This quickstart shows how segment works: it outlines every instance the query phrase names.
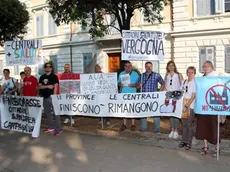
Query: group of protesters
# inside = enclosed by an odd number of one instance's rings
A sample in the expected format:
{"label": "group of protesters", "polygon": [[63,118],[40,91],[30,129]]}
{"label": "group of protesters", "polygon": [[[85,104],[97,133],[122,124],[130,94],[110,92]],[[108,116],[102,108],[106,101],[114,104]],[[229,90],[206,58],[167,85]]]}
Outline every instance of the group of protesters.
{"label": "group of protesters", "polygon": [[[217,145],[217,116],[213,115],[204,115],[194,114],[194,101],[196,96],[195,83],[196,67],[191,66],[186,69],[187,79],[183,79],[182,74],[178,72],[176,65],[173,60],[168,62],[166,68],[166,74],[164,78],[158,73],[153,72],[153,66],[151,62],[146,62],[145,67],[146,71],[140,75],[135,71],[134,71],[131,62],[125,62],[124,71],[121,72],[118,77],[119,93],[136,93],[139,88],[143,92],[172,91],[184,89],[183,108],[181,123],[182,121],[182,140],[178,147],[188,150],[191,148],[193,137],[204,140],[204,146],[201,151],[201,155],[206,155],[209,149],[208,142]],[[10,77],[10,69],[3,69],[4,78],[1,84],[0,91],[1,94],[9,95],[32,96],[39,96],[43,97],[43,101],[44,113],[47,119],[47,127],[43,132],[45,133],[50,132],[54,132],[54,135],[60,135],[62,132],[60,115],[54,115],[51,95],[58,93],[58,87],[59,81],[57,75],[54,74],[53,65],[50,61],[44,64],[45,73],[40,76],[39,80],[35,77],[31,75],[31,67],[25,67],[23,72],[20,73],[21,79],[19,82],[14,78]],[[169,138],[176,139],[178,138],[179,119],[174,117],[170,117],[170,123],[171,131],[169,134]],[[218,73],[214,69],[212,62],[206,61],[203,65],[204,77],[211,76],[218,76]],[[155,113],[153,118],[154,122],[154,131],[156,134],[160,133],[160,116],[157,118]],[[143,132],[147,131],[147,118],[140,118],[140,131]],[[123,85],[121,77],[126,74],[130,75],[130,85]],[[119,131],[123,131],[127,129],[127,121],[125,118]],[[71,73],[71,67],[69,64],[65,64],[64,69],[64,73]],[[64,123],[70,123],[74,124],[74,119],[67,116]],[[136,131],[135,119],[132,119],[131,131]],[[95,73],[102,73],[101,67],[98,65],[95,66]],[[103,118],[107,125],[110,125],[110,118]],[[212,155],[217,157],[217,148]],[[169,103],[165,100],[166,107]],[[55,120],[53,120],[53,115],[55,116]],[[149,114],[150,118],[151,114]]]}

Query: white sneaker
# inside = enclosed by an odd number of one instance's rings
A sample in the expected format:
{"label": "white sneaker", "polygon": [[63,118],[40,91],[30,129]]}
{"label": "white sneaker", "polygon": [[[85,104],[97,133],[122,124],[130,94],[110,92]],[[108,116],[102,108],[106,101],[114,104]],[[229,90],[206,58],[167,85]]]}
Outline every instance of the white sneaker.
{"label": "white sneaker", "polygon": [[172,130],[168,137],[171,138],[173,138],[174,134],[174,132]]}
{"label": "white sneaker", "polygon": [[177,139],[179,135],[177,131],[175,133],[174,131],[173,138],[173,139]]}
{"label": "white sneaker", "polygon": [[64,124],[66,124],[70,122],[70,119],[66,118],[64,122]]}
{"label": "white sneaker", "polygon": [[75,124],[75,123],[74,119],[71,119],[71,124]]}

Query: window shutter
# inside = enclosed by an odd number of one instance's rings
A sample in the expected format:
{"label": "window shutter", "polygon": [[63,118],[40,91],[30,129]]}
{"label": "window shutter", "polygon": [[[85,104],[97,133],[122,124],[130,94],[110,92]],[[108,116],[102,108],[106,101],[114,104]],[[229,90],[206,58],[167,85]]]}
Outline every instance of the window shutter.
{"label": "window shutter", "polygon": [[215,0],[215,13],[223,13],[224,5],[224,0]]}
{"label": "window shutter", "polygon": [[226,73],[230,73],[230,46],[226,46],[225,49],[225,71]]}
{"label": "window shutter", "polygon": [[39,23],[40,21],[40,17],[38,16],[36,16],[36,36],[38,37],[40,34],[40,27]]}
{"label": "window shutter", "polygon": [[197,0],[197,16],[203,16],[207,15],[206,10],[206,5],[205,1],[209,1],[207,0]]}
{"label": "window shutter", "polygon": [[49,24],[49,35],[52,35],[57,33],[57,26],[55,22],[54,21],[53,17],[49,14],[49,22],[48,20]]}
{"label": "window shutter", "polygon": [[36,19],[36,35],[37,37],[44,36],[44,17],[42,16],[37,16]]}
{"label": "window shutter", "polygon": [[215,56],[214,58],[215,52],[214,47],[206,47],[206,60],[208,60],[214,63],[214,60]]}
{"label": "window shutter", "polygon": [[92,60],[92,53],[83,53],[83,71],[84,73],[89,72],[86,70],[90,70],[86,68],[90,67],[90,64]]}
{"label": "window shutter", "polygon": [[40,27],[41,33],[40,31],[40,36],[44,36],[44,16],[40,16],[40,20],[41,18],[40,23]]}
{"label": "window shutter", "polygon": [[199,48],[199,68],[200,66],[199,70],[202,74],[203,70],[203,65],[206,60],[206,47],[203,47]]}

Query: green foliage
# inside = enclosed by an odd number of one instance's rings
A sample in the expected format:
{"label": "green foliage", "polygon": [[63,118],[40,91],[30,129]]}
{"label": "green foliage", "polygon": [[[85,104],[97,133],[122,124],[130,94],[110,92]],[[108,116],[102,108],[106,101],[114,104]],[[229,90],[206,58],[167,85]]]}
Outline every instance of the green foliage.
{"label": "green foliage", "polygon": [[[152,23],[156,21],[161,22],[163,18],[160,14],[167,0],[47,0],[50,7],[50,12],[58,26],[62,23],[77,22],[84,28],[89,27],[89,33],[94,37],[102,37],[108,33],[108,28],[112,27],[116,29],[122,34],[122,30],[130,30],[130,22],[135,10],[137,9],[144,12],[144,19]],[[105,23],[105,14],[109,14],[109,15],[113,16],[114,20],[110,23]],[[119,27],[115,27],[115,22],[118,22]]]}
{"label": "green foliage", "polygon": [[8,40],[11,40],[17,37],[20,38],[22,37],[22,34],[24,34],[27,32],[27,28],[26,26],[29,20],[29,14],[26,8],[25,4],[22,3],[18,0],[0,0],[0,45],[3,46],[3,43]]}

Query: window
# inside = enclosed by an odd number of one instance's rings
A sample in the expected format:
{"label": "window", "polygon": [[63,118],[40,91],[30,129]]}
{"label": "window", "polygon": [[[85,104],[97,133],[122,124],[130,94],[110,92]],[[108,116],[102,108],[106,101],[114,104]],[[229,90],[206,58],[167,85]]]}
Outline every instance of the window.
{"label": "window", "polygon": [[219,14],[226,12],[230,12],[230,0],[196,0],[197,3],[196,4],[197,16],[206,16],[210,15]]}
{"label": "window", "polygon": [[36,36],[39,37],[44,36],[44,16],[42,15],[38,16],[36,16]]}
{"label": "window", "polygon": [[51,57],[50,55],[50,61],[52,61],[54,69],[53,68],[54,73],[58,73],[58,63],[57,56],[56,55],[52,55]]}
{"label": "window", "polygon": [[213,46],[209,47],[200,47],[199,50],[199,70],[202,74],[203,73],[203,69],[202,67],[205,61],[209,60],[209,61],[213,62],[215,68],[215,47]]}
{"label": "window", "polygon": [[49,31],[48,34],[51,35],[57,34],[57,26],[55,22],[54,21],[53,17],[49,14],[49,20],[48,18],[49,25],[48,23],[49,27]]}
{"label": "window", "polygon": [[230,73],[230,46],[226,46],[225,49],[225,71],[226,73]]}
{"label": "window", "polygon": [[230,12],[230,0],[225,0],[225,5],[224,3],[225,11],[226,12]]}
{"label": "window", "polygon": [[88,71],[90,70],[87,68],[89,68],[92,61],[92,53],[83,53],[83,72],[86,73]]}
{"label": "window", "polygon": [[[120,33],[119,34],[121,33],[116,29],[119,29],[120,28],[118,22],[118,21],[115,16],[115,15],[110,14],[108,17],[109,19],[108,24],[112,26],[109,27],[109,34],[112,35]],[[112,27],[113,26],[115,27]]]}
{"label": "window", "polygon": [[196,1],[197,3],[196,2],[197,8],[197,16],[204,16],[211,15],[215,14],[215,0],[198,0]]}

